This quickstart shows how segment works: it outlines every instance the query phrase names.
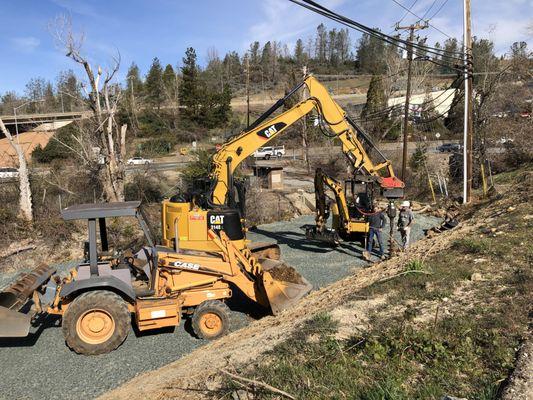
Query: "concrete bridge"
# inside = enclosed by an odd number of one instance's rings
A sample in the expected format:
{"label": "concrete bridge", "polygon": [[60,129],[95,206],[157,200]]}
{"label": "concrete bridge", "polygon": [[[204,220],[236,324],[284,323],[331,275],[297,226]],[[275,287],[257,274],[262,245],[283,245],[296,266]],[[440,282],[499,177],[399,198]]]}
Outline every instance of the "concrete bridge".
{"label": "concrete bridge", "polygon": [[39,130],[54,130],[73,121],[90,117],[92,115],[92,111],[85,110],[83,111],[61,112],[56,112],[36,114],[26,114],[8,115],[4,115],[0,116],[2,120],[11,133],[16,133],[16,126],[17,124],[19,133],[31,130],[36,130],[36,127],[41,126],[41,129],[37,128]]}

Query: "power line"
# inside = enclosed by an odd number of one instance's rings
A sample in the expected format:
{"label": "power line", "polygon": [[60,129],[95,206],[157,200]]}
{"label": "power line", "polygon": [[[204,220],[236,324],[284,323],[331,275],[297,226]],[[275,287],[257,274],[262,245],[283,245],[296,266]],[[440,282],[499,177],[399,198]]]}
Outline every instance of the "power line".
{"label": "power line", "polygon": [[[395,3],[404,9],[409,13],[418,18],[420,19],[418,20],[422,20],[423,18],[419,16],[407,8],[396,0],[391,0]],[[452,39],[452,37],[434,25],[427,23],[433,28],[449,38]]]}
{"label": "power line", "polygon": [[444,1],[434,14],[430,17],[429,16],[429,20],[433,19],[442,9],[446,4],[447,4],[448,0],[444,0]]}
{"label": "power line", "polygon": [[[405,40],[387,35],[380,31],[366,26],[330,10],[311,0],[288,0],[294,3],[342,24],[351,28],[367,34],[388,43],[405,50],[411,45]],[[418,44],[412,44],[413,48],[423,51],[441,56],[443,58],[459,61],[463,60],[461,52],[454,52],[444,51],[441,49],[436,49],[431,47]],[[459,68],[451,67],[458,70],[461,70]]]}
{"label": "power line", "polygon": [[423,20],[426,17],[429,12],[433,7],[435,4],[437,0],[434,0],[431,5],[426,11],[423,15],[421,19],[419,20]]}
{"label": "power line", "polygon": [[[402,17],[397,23],[398,24],[402,22],[409,13],[406,11]],[[409,7],[409,11],[410,10],[415,6],[418,1],[419,0],[415,0],[411,6]]]}

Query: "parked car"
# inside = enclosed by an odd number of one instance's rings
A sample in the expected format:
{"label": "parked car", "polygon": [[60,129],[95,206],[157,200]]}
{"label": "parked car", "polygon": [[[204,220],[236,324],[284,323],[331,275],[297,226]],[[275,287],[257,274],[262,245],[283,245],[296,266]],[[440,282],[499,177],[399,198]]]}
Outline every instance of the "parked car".
{"label": "parked car", "polygon": [[461,151],[462,147],[460,144],[456,143],[445,143],[437,147],[437,150],[442,153],[447,152],[456,152]]}
{"label": "parked car", "polygon": [[276,147],[262,147],[255,151],[254,153],[254,157],[257,158],[262,158],[267,160],[273,157],[281,158],[285,154],[285,150],[284,146],[278,146]]}
{"label": "parked car", "polygon": [[154,161],[150,159],[146,159],[142,157],[133,157],[129,159],[128,158],[127,164],[130,165],[146,165],[154,163],[152,162]]}
{"label": "parked car", "polygon": [[0,179],[8,179],[17,178],[19,177],[19,173],[17,169],[15,168],[7,167],[4,167],[0,168]]}

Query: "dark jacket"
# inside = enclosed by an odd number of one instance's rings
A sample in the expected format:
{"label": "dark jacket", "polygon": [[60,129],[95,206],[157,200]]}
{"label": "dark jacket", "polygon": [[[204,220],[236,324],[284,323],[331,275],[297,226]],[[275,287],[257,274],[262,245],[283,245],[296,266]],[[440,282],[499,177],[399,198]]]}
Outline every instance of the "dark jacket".
{"label": "dark jacket", "polygon": [[383,213],[384,212],[377,212],[373,214],[368,216],[368,220],[369,226],[370,228],[379,229],[384,228],[386,224],[386,219]]}

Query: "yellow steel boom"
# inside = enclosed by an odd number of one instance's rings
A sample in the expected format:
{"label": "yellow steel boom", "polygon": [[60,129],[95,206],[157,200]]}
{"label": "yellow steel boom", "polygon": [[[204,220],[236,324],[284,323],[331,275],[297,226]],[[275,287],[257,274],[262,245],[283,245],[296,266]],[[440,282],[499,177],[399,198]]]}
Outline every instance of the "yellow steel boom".
{"label": "yellow steel boom", "polygon": [[[264,146],[293,124],[313,111],[315,111],[328,126],[334,136],[341,141],[343,154],[346,154],[355,170],[362,170],[367,174],[377,177],[383,187],[402,188],[404,183],[396,178],[390,162],[383,157],[383,162],[374,164],[357,135],[363,133],[357,131],[353,122],[349,120],[345,112],[334,100],[323,85],[314,76],[309,75],[304,80],[302,84],[298,86],[288,95],[271,108],[272,112],[283,104],[284,100],[305,85],[309,96],[290,109],[266,121],[260,119],[253,125],[223,145],[213,158],[213,168],[214,187],[212,195],[212,203],[219,205],[228,204],[228,194],[232,186],[232,174],[242,161],[260,147]],[[266,117],[270,114],[267,110]]]}

